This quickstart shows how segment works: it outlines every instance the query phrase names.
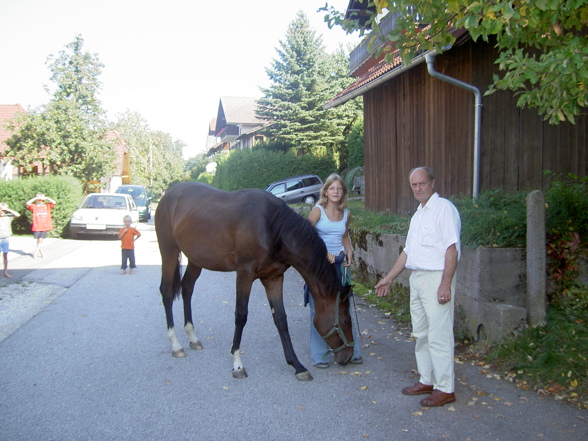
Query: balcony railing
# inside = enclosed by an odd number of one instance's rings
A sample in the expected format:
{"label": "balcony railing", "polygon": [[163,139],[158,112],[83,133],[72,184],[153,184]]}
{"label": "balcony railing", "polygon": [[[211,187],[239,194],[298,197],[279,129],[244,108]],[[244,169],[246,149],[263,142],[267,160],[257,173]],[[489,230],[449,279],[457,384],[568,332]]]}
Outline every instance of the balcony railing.
{"label": "balcony railing", "polygon": [[240,127],[236,125],[227,125],[215,136],[219,137],[221,140],[221,142],[231,142],[235,140],[240,134]]}
{"label": "balcony railing", "polygon": [[[366,37],[357,48],[354,49],[350,54],[350,59],[349,72],[351,76],[356,71],[368,60],[374,55],[368,51],[368,45],[369,37]],[[401,12],[386,15],[379,24],[380,29],[383,36],[373,43],[373,52],[385,45],[389,41],[386,39],[382,39],[395,27],[397,18]]]}

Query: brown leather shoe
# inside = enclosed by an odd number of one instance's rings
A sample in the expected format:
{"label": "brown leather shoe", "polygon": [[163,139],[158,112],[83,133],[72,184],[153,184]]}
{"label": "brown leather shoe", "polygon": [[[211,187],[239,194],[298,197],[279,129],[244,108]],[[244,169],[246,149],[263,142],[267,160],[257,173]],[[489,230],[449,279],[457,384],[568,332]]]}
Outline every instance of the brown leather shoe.
{"label": "brown leather shoe", "polygon": [[430,396],[420,400],[420,405],[427,407],[439,407],[452,402],[456,401],[454,393],[445,393],[439,390],[434,390]]}
{"label": "brown leather shoe", "polygon": [[432,393],[434,389],[433,385],[427,385],[420,383],[422,382],[417,382],[412,386],[408,386],[402,389],[402,393],[406,395],[414,395],[427,394]]}

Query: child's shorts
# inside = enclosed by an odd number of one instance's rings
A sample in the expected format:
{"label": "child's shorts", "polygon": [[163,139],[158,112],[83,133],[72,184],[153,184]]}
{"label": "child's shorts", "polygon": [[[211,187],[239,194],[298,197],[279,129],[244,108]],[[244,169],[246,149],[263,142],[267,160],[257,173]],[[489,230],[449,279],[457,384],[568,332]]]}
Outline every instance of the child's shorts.
{"label": "child's shorts", "polygon": [[0,252],[7,253],[9,252],[9,238],[1,238],[0,241]]}

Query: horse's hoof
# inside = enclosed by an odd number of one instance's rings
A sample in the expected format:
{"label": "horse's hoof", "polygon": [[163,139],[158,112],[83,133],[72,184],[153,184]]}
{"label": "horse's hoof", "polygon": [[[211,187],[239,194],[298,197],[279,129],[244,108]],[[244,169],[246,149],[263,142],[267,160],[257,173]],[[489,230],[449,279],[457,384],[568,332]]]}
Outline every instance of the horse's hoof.
{"label": "horse's hoof", "polygon": [[190,342],[190,348],[194,350],[202,350],[203,348],[203,346],[200,341],[196,341],[198,342]]}
{"label": "horse's hoof", "polygon": [[186,355],[183,349],[178,349],[180,350],[172,350],[172,356],[176,358],[184,358]]}
{"label": "horse's hoof", "polygon": [[295,374],[296,378],[300,381],[312,381],[313,379],[313,378],[309,371],[302,371],[304,372],[297,373]]}
{"label": "horse's hoof", "polygon": [[232,371],[232,374],[233,378],[238,379],[243,379],[247,377],[247,374],[245,369],[243,368],[241,369],[237,369]]}

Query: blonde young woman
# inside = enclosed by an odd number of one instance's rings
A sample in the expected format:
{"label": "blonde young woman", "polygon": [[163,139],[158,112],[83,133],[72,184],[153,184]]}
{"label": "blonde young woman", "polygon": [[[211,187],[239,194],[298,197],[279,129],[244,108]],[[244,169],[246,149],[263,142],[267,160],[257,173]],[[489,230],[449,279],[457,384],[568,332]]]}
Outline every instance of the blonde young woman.
{"label": "blonde young woman", "polygon": [[[310,213],[308,219],[317,230],[327,247],[329,262],[335,265],[339,278],[341,278],[341,264],[348,267],[352,262],[353,252],[349,236],[348,229],[351,213],[347,208],[348,192],[343,179],[337,174],[331,174],[325,182],[321,190],[319,201]],[[329,368],[333,356],[329,352],[329,346],[320,335],[313,325],[315,310],[313,299],[309,294],[308,299],[310,306],[310,339],[311,353],[313,365],[319,368]],[[360,344],[356,341],[351,363],[356,364],[364,363],[360,351]],[[353,335],[357,336],[356,324],[352,313],[352,323]]]}

